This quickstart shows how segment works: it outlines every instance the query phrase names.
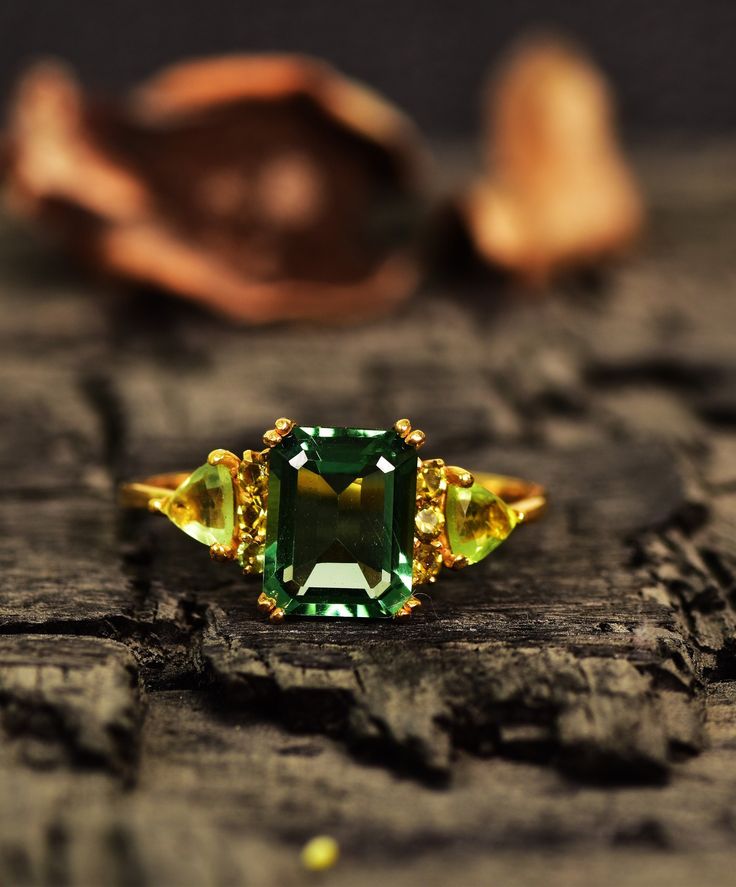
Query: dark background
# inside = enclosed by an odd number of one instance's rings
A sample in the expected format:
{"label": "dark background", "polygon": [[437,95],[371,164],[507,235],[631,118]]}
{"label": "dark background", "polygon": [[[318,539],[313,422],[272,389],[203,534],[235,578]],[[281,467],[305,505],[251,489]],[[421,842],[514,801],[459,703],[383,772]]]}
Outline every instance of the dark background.
{"label": "dark background", "polygon": [[345,71],[372,84],[406,109],[429,132],[457,136],[475,131],[479,90],[486,68],[518,36],[540,28],[554,29],[578,38],[608,73],[617,88],[624,127],[631,133],[720,132],[736,130],[736,4],[731,0],[693,0],[598,2],[494,2],[479,0],[440,3],[423,0],[356,2],[256,2],[246,0],[129,2],[97,0],[26,2],[7,0],[0,5],[0,95],[5,96],[26,60],[49,54],[61,56],[77,67],[86,82],[110,89],[126,86],[172,60],[193,55],[249,50],[305,51],[329,59]]}

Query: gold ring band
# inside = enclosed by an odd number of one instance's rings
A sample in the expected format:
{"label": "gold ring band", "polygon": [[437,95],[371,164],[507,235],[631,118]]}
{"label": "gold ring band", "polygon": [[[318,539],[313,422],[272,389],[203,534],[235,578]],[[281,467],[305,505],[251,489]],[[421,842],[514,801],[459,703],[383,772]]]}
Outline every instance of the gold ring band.
{"label": "gold ring band", "polygon": [[213,450],[206,463],[194,471],[159,474],[120,486],[120,505],[163,513],[188,534],[209,546],[213,559],[239,561],[246,574],[264,573],[264,586],[258,605],[276,622],[287,616],[408,616],[419,603],[412,590],[418,585],[434,582],[443,566],[457,569],[479,562],[501,544],[519,523],[532,521],[543,515],[548,500],[543,486],[515,477],[448,466],[441,459],[420,460],[415,452],[425,443],[425,435],[402,418],[389,431],[341,428],[301,427],[284,417],[264,434],[264,450],[246,450],[240,458],[228,450]]}

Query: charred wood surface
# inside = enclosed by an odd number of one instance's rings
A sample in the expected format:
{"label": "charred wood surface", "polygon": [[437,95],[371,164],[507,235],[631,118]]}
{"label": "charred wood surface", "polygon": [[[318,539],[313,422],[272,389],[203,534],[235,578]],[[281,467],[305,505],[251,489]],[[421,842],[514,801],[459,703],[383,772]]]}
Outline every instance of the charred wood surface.
{"label": "charred wood surface", "polygon": [[[342,861],[321,880],[327,884],[650,884],[733,883],[736,830],[736,168],[733,144],[690,151],[642,151],[640,165],[652,208],[648,238],[626,264],[543,297],[521,295],[481,277],[459,284],[435,282],[393,319],[355,328],[238,330],[181,303],[89,282],[8,220],[0,225],[0,408],[2,412],[0,528],[0,881],[5,884],[287,885],[305,883],[298,850],[313,834],[330,833],[342,844]],[[119,513],[114,494],[119,480],[158,471],[194,468],[213,447],[253,447],[279,414],[308,422],[383,427],[406,414],[429,435],[424,452],[466,467],[525,475],[548,485],[553,502],[545,521],[519,530],[489,561],[422,590],[423,607],[406,623],[332,621],[265,623],[254,605],[259,589],[159,518]]]}

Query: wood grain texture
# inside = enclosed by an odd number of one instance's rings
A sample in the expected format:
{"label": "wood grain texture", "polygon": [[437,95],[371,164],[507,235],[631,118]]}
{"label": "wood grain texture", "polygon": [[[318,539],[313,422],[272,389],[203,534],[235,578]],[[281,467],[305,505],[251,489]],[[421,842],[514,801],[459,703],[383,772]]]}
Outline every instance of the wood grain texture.
{"label": "wood grain texture", "polygon": [[[652,203],[649,237],[627,263],[596,280],[566,284],[546,298],[520,296],[481,276],[454,285],[436,280],[397,317],[357,328],[236,330],[193,309],[148,293],[132,294],[89,282],[7,220],[0,223],[0,411],[4,417],[0,445],[0,882],[9,884],[278,885],[313,883],[299,867],[299,847],[314,833],[332,833],[342,845],[342,860],[321,882],[333,884],[464,884],[732,884],[736,826],[736,149],[726,145],[642,150],[638,160]],[[120,478],[199,465],[212,447],[253,447],[276,416],[286,414],[307,422],[384,427],[406,414],[429,435],[425,452],[468,467],[521,474],[548,484],[553,504],[545,521],[522,529],[486,563],[422,590],[423,606],[406,624],[294,621],[271,627],[256,613],[257,586],[155,517],[118,513],[114,490]]]}

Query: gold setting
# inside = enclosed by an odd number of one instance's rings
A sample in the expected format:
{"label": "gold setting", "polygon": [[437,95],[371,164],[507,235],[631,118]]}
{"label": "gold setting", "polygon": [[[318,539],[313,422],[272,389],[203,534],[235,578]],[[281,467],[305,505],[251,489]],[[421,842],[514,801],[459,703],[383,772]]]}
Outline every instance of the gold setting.
{"label": "gold setting", "polygon": [[[457,570],[468,566],[467,558],[452,552],[447,536],[445,511],[448,485],[470,488],[476,482],[500,497],[515,511],[519,522],[535,519],[546,510],[546,493],[543,487],[517,478],[485,473],[473,474],[462,467],[446,465],[442,459],[418,460],[414,543],[413,548],[413,584],[417,586],[435,582],[443,567]],[[251,575],[263,573],[268,493],[269,451],[291,433],[295,426],[294,420],[282,416],[263,434],[264,450],[245,450],[241,459],[229,450],[215,449],[208,456],[208,464],[227,467],[233,482],[237,516],[232,541],[228,544],[217,543],[210,546],[211,558],[218,561],[239,560],[245,573]],[[130,507],[143,507],[155,512],[162,512],[171,493],[189,476],[186,472],[154,476],[142,482],[122,485],[121,503]],[[419,449],[427,441],[424,432],[411,426],[411,422],[405,418],[397,421],[393,428],[409,446]],[[274,623],[282,622],[285,615],[274,599],[262,592],[257,599],[258,608]],[[394,616],[398,619],[407,619],[422,602],[413,595]]]}
{"label": "gold setting", "polygon": [[220,543],[215,543],[211,545],[209,550],[211,558],[216,561],[223,561],[232,560],[236,557],[237,551],[237,546],[232,542],[228,545],[224,545]]}
{"label": "gold setting", "polygon": [[266,431],[263,436],[263,441],[266,446],[271,448],[279,444],[283,438],[289,435],[295,426],[295,421],[288,418],[283,417],[276,420],[273,428]]}
{"label": "gold setting", "polygon": [[239,534],[237,554],[245,574],[254,575],[262,572],[265,544],[268,484],[268,464],[267,451],[245,450],[240,464],[236,481],[237,525]]}
{"label": "gold setting", "polygon": [[448,549],[445,533],[445,503],[448,480],[446,466],[442,459],[421,460],[418,468],[416,506],[413,575],[413,585],[434,583],[443,566],[445,554]]}
{"label": "gold setting", "polygon": [[283,437],[291,433],[291,432],[295,426],[294,420],[287,418],[278,418],[274,425],[275,430]]}
{"label": "gold setting", "polygon": [[404,440],[407,444],[417,449],[424,445],[426,440],[426,436],[424,432],[418,429],[413,430],[409,419],[400,419],[394,424],[393,428]]}
{"label": "gold setting", "polygon": [[[273,428],[266,431],[262,437],[267,449],[263,451],[248,450],[244,452],[238,477],[238,524],[241,536],[238,554],[245,574],[251,575],[263,573],[267,511],[268,487],[268,450],[279,443],[292,432],[296,424],[294,420],[286,417],[279,417],[274,423]],[[277,607],[274,599],[261,592],[258,601],[259,610],[268,614],[270,622],[281,622],[285,615],[283,609]]]}
{"label": "gold setting", "polygon": [[233,478],[236,477],[241,460],[233,453],[224,449],[214,449],[208,456],[207,460],[209,464],[214,466],[218,465],[222,465],[227,468]]}
{"label": "gold setting", "polygon": [[445,471],[448,482],[455,485],[465,488],[470,488],[473,484],[475,479],[471,473],[465,469],[454,466],[446,466]]}

